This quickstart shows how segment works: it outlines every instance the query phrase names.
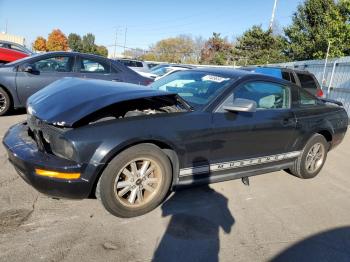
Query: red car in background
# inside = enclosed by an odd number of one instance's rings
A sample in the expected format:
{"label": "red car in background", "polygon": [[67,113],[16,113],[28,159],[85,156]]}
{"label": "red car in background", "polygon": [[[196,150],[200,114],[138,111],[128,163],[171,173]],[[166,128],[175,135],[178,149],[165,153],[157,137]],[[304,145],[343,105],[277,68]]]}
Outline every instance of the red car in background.
{"label": "red car in background", "polygon": [[7,63],[32,55],[32,52],[23,46],[16,43],[5,41],[0,41],[0,63]]}
{"label": "red car in background", "polygon": [[0,63],[6,63],[14,61],[25,57],[29,56],[28,54],[18,51],[0,47]]}

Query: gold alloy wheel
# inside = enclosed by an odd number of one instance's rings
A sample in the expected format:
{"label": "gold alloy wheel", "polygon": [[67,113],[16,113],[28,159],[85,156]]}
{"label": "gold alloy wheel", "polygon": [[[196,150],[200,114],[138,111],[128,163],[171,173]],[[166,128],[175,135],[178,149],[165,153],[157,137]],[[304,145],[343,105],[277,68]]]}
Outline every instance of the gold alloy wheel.
{"label": "gold alloy wheel", "polygon": [[161,171],[160,167],[154,160],[143,158],[135,159],[131,161],[123,167],[117,176],[115,180],[114,187],[114,191],[116,199],[121,203],[126,206],[132,208],[138,208],[143,206],[150,202],[156,196],[160,189],[163,179],[163,175]]}
{"label": "gold alloy wheel", "polygon": [[306,167],[307,172],[312,173],[316,172],[322,165],[324,160],[325,153],[325,149],[324,145],[320,143],[315,143],[310,149],[306,157],[305,167]]}

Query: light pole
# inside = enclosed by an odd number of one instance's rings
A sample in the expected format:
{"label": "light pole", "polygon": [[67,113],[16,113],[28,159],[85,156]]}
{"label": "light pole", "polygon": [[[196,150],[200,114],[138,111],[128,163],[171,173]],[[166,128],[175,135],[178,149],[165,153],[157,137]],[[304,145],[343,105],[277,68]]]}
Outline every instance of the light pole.
{"label": "light pole", "polygon": [[274,3],[274,4],[273,8],[270,22],[269,26],[269,30],[272,31],[274,21],[275,17],[276,7],[277,9],[277,4],[278,0],[275,0]]}

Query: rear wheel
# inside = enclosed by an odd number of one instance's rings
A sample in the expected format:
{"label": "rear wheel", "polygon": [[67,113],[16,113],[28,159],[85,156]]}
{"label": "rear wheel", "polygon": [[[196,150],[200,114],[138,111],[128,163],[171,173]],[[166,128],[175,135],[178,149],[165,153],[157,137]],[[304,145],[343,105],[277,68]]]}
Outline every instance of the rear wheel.
{"label": "rear wheel", "polygon": [[109,164],[102,174],[97,186],[96,192],[97,198],[99,198],[106,209],[114,215],[121,217],[132,217],[141,215],[150,211],[160,204],[169,190],[172,176],[170,162],[166,155],[156,146],[152,144],[141,144],[127,149],[115,157]]}
{"label": "rear wheel", "polygon": [[6,91],[2,88],[0,86],[0,116],[7,114],[10,111],[11,107],[11,100],[9,96]]}
{"label": "rear wheel", "polygon": [[289,171],[294,175],[304,179],[314,178],[321,170],[326,160],[329,146],[327,141],[323,136],[319,134],[314,134],[309,140],[305,146],[301,154],[295,161],[293,166]]}

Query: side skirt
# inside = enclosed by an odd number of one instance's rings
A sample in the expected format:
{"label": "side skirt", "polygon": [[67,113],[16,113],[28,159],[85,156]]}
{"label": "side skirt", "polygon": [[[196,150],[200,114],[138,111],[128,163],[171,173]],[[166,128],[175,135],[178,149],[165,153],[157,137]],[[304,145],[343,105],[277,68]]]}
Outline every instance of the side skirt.
{"label": "side skirt", "polygon": [[243,177],[247,177],[259,175],[290,168],[294,164],[294,159],[283,160],[283,163],[278,163],[270,164],[266,166],[254,166],[244,170],[238,170],[239,168],[236,171],[230,170],[232,172],[220,172],[220,174],[208,174],[208,173],[200,175],[196,174],[197,175],[189,175],[185,177],[180,177],[178,182],[175,187],[175,189],[194,185],[207,184],[221,182],[230,180],[239,179]]}

